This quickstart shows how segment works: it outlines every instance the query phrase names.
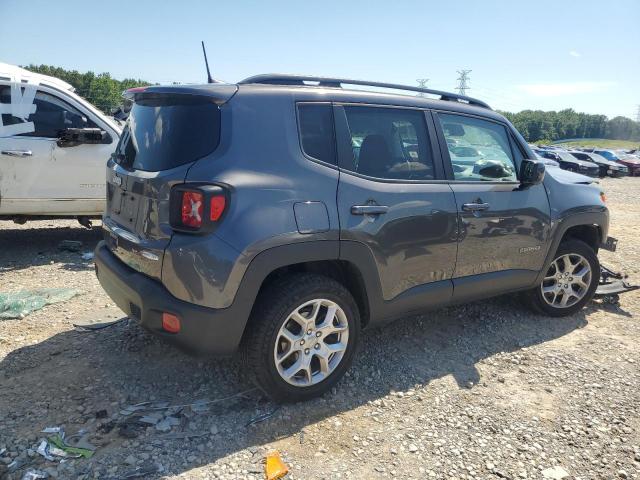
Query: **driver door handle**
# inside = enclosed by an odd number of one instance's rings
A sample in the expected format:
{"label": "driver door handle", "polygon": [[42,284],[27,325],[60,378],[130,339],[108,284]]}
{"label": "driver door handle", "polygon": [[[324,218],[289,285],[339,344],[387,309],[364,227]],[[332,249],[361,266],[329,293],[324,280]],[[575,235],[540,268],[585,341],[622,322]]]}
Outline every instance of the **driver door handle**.
{"label": "driver door handle", "polygon": [[486,210],[489,208],[489,204],[487,203],[466,203],[462,205],[462,211],[473,212]]}
{"label": "driver door handle", "polygon": [[0,152],[3,155],[11,156],[16,157],[29,157],[33,155],[31,150],[4,150]]}
{"label": "driver door handle", "polygon": [[388,206],[378,205],[355,205],[351,207],[351,213],[354,215],[377,215],[384,214],[388,212],[389,208]]}

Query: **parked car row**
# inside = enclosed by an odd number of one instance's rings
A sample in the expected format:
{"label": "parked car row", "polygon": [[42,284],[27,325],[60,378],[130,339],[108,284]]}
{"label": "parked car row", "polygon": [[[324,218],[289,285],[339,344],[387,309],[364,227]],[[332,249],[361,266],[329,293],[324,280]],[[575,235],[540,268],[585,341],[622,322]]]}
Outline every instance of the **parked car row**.
{"label": "parked car row", "polygon": [[628,175],[634,176],[640,174],[640,156],[621,150],[610,150],[594,148],[587,148],[565,149],[557,146],[539,145],[530,145],[532,149],[540,158],[557,162],[560,168],[593,177],[622,177]]}

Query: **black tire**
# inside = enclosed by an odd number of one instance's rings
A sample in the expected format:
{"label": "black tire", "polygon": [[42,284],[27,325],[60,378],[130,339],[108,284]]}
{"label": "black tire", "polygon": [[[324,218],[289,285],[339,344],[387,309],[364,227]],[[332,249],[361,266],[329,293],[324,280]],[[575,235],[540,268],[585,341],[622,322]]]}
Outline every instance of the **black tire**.
{"label": "black tire", "polygon": [[[589,264],[591,269],[591,280],[585,295],[576,303],[568,307],[563,308],[551,306],[543,297],[540,283],[527,293],[530,305],[536,312],[553,317],[560,317],[572,315],[584,307],[593,297],[598,285],[600,277],[600,265],[596,254],[590,246],[579,240],[571,239],[562,242],[559,246],[551,262],[563,255],[572,254],[576,254],[585,258]],[[545,266],[545,276],[551,265],[551,264]]]}
{"label": "black tire", "polygon": [[[351,365],[360,334],[360,317],[357,305],[349,291],[340,283],[326,276],[315,274],[295,274],[280,280],[269,286],[261,293],[254,306],[243,342],[242,353],[245,364],[255,383],[276,402],[295,402],[307,400],[321,395],[335,386]],[[280,329],[291,313],[298,307],[306,302],[319,298],[329,300],[338,304],[345,314],[349,329],[347,347],[339,363],[327,377],[314,385],[304,386],[295,386],[284,380],[277,370],[274,352]]]}

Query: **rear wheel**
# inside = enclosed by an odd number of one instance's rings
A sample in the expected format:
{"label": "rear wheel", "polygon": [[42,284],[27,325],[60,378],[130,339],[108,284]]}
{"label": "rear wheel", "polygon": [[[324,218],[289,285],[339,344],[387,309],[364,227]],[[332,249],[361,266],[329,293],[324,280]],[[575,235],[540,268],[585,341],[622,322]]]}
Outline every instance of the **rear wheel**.
{"label": "rear wheel", "polygon": [[245,360],[257,384],[275,401],[292,402],[313,398],[329,390],[339,381],[351,364],[360,331],[360,320],[357,306],[349,291],[342,285],[329,277],[313,274],[297,274],[267,288],[260,296],[252,313],[243,347]]}
{"label": "rear wheel", "polygon": [[600,268],[598,259],[593,249],[584,242],[577,240],[568,240],[560,244],[553,261],[547,268],[541,284],[528,293],[533,307],[540,312],[552,316],[567,316],[576,312],[592,299],[599,282],[600,274]]}

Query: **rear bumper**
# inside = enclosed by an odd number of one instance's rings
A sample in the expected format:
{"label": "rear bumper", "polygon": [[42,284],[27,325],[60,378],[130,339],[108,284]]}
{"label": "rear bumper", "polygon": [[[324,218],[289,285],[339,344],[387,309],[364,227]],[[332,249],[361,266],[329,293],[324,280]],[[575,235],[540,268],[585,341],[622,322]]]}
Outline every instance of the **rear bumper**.
{"label": "rear bumper", "polygon": [[[231,355],[237,349],[247,318],[238,318],[238,314],[232,306],[224,309],[215,309],[204,307],[177,299],[159,282],[130,268],[109,251],[104,242],[100,242],[95,251],[96,274],[103,288],[111,298],[127,315],[138,320],[143,327],[191,353],[202,354]],[[170,333],[162,330],[162,312],[168,312],[178,316],[181,321],[181,329],[179,333]]]}

